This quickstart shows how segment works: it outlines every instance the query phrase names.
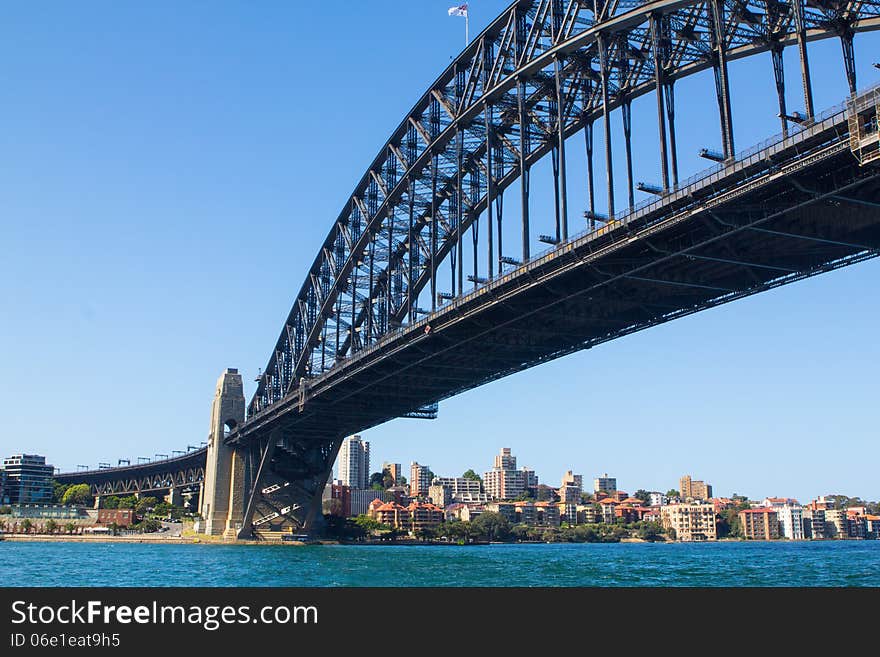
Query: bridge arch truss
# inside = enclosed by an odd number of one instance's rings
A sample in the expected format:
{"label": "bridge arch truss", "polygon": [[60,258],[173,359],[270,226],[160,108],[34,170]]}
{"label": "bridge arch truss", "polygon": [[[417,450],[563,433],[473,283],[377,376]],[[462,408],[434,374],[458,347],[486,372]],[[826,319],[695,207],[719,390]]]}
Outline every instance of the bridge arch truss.
{"label": "bridge arch truss", "polygon": [[[616,217],[611,113],[619,110],[623,121],[629,209],[634,206],[631,139],[631,101],[648,93],[656,96],[660,184],[654,193],[665,196],[679,186],[675,126],[675,82],[710,68],[714,73],[722,161],[735,156],[728,62],[770,51],[783,133],[795,132],[814,119],[808,42],[835,37],[841,42],[844,74],[851,93],[856,91],[853,35],[880,27],[880,1],[794,0],[661,0],[650,2],[559,0],[518,0],[471,42],[414,106],[376,156],[337,217],[296,298],[248,408],[249,418],[258,415],[311,379],[316,378],[398,328],[412,323],[473,287],[482,286],[503,272],[503,267],[531,260],[530,243],[534,238],[529,214],[530,168],[549,154],[554,180],[554,232],[541,240],[556,245],[569,240],[572,224],[567,199],[566,149],[569,138],[583,131],[588,165],[588,224],[594,229]],[[787,111],[782,55],[786,48],[794,49],[801,65],[802,115]],[[513,252],[504,243],[505,191],[518,182],[521,238]],[[605,172],[604,213],[599,210],[593,166],[593,126],[603,132]],[[472,263],[464,263],[465,240],[471,240]],[[448,292],[440,289],[441,263],[449,282]]]}

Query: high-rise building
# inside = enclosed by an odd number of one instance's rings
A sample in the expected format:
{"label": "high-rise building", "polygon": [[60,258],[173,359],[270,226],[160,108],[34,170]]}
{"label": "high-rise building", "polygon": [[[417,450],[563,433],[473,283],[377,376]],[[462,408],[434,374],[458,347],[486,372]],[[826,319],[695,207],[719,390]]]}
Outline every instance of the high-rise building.
{"label": "high-rise building", "polygon": [[611,495],[617,491],[617,482],[616,478],[611,477],[610,478],[606,472],[602,477],[598,477],[594,479],[594,492],[597,493],[602,492]]}
{"label": "high-rise building", "polygon": [[493,467],[496,469],[507,470],[516,470],[516,457],[511,455],[511,448],[507,448],[502,448],[500,453],[494,457],[494,463]]}
{"label": "high-rise building", "polygon": [[420,464],[412,461],[410,469],[410,494],[414,497],[427,494],[431,484],[431,475],[429,466]]}
{"label": "high-rise building", "polygon": [[54,474],[54,466],[46,464],[45,456],[22,454],[17,454],[4,459],[2,469],[5,473],[5,496],[11,504],[48,504],[52,502],[53,496],[52,478]]}
{"label": "high-rise building", "polygon": [[716,515],[713,504],[673,504],[660,507],[661,521],[664,529],[674,529],[677,541],[688,542],[713,541],[717,539]]}
{"label": "high-rise building", "polygon": [[353,489],[369,489],[370,447],[369,442],[363,441],[359,435],[347,437],[343,442],[337,459],[339,474],[339,478],[343,484]]}
{"label": "high-rise building", "polygon": [[516,469],[516,457],[511,454],[510,448],[502,448],[499,454],[495,456],[493,469],[485,473],[482,479],[488,499],[505,500],[516,499],[528,490],[534,492],[538,486],[538,477],[534,471],[526,467]]}
{"label": "high-rise building", "polygon": [[8,497],[6,491],[6,471],[0,467],[0,504],[8,504],[9,502]]}
{"label": "high-rise building", "polygon": [[688,475],[684,475],[680,480],[679,485],[680,496],[682,500],[707,500],[713,497],[712,486],[700,480],[694,480]]}
{"label": "high-rise building", "polygon": [[387,463],[383,463],[383,472],[387,469],[389,472],[394,484],[397,484],[403,472],[401,464],[397,463]]}
{"label": "high-rise building", "polygon": [[582,475],[576,475],[570,470],[563,475],[559,493],[561,502],[567,504],[576,504],[580,503],[581,494],[583,491],[583,480]]}
{"label": "high-rise building", "polygon": [[744,538],[755,540],[773,540],[779,538],[779,525],[777,509],[766,507],[760,507],[742,510],[738,514]]}

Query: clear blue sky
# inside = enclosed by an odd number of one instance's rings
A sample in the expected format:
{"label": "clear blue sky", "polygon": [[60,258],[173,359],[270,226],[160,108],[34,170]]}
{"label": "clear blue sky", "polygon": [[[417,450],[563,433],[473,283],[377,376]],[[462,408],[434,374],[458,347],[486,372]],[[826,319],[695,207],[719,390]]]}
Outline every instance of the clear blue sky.
{"label": "clear blue sky", "polygon": [[[0,8],[0,295],[0,406],[3,410],[0,453],[37,452],[61,468],[170,452],[206,440],[214,383],[225,366],[241,368],[251,395],[258,368],[264,365],[308,266],[352,188],[393,128],[464,43],[464,20],[445,15],[453,0],[311,3],[268,2],[4,3]],[[608,471],[625,490],[674,488],[683,473],[710,481],[718,494],[812,496],[837,492],[879,499],[877,432],[878,290],[880,262],[872,261],[636,334],[502,380],[443,403],[437,421],[398,420],[367,432],[375,463],[421,461],[440,475],[487,469],[499,447],[506,446],[551,484],[569,467],[589,479]],[[736,146],[742,149],[779,131],[768,55],[732,65]],[[694,154],[701,146],[718,146],[717,108],[710,76],[679,83],[678,122],[683,177],[705,166]],[[838,41],[812,44],[817,108],[836,104],[846,92]],[[658,179],[653,100],[634,105],[637,180]],[[860,87],[877,81],[878,35],[856,37]],[[471,36],[476,34],[507,5],[506,1],[471,1]],[[786,53],[790,109],[802,107],[794,48]],[[582,180],[582,137],[576,136],[569,149],[573,180]],[[586,205],[583,185],[569,183],[573,216]]]}

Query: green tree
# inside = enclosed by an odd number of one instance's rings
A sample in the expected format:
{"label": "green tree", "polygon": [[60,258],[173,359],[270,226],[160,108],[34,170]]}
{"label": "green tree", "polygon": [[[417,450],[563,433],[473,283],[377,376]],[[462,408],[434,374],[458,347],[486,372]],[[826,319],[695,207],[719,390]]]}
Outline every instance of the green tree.
{"label": "green tree", "polygon": [[49,534],[55,534],[59,527],[57,522],[53,519],[49,519],[45,526],[45,532]]}
{"label": "green tree", "polygon": [[644,489],[638,489],[633,496],[641,501],[646,504],[650,501],[650,492]]}
{"label": "green tree", "polygon": [[370,475],[369,482],[369,488],[376,490],[384,490],[384,472],[375,472]]}
{"label": "green tree", "polygon": [[510,524],[506,518],[499,513],[487,511],[481,514],[470,523],[476,535],[489,541],[504,540],[510,535]]}
{"label": "green tree", "polygon": [[138,502],[137,496],[131,495],[129,496],[119,498],[118,503],[118,509],[134,509]]}
{"label": "green tree", "polygon": [[109,509],[119,509],[119,498],[116,496],[109,496],[101,499],[101,504],[102,508]]}
{"label": "green tree", "polygon": [[64,527],[64,528],[68,535],[72,534],[76,530],[77,526],[75,523],[71,522],[67,522]]}
{"label": "green tree", "polygon": [[159,504],[159,500],[155,497],[151,496],[145,496],[147,497],[140,498],[135,505],[135,509],[138,514],[143,514],[155,508]]}
{"label": "green tree", "polygon": [[469,469],[463,473],[462,478],[475,481],[479,481],[482,485],[483,482],[482,477],[477,474],[473,469]]}
{"label": "green tree", "polygon": [[89,485],[84,483],[82,484],[71,485],[63,494],[61,502],[65,505],[86,505],[90,503],[92,499],[91,491]]}
{"label": "green tree", "polygon": [[68,484],[63,484],[58,482],[53,479],[52,481],[53,489],[53,501],[58,504],[61,504],[65,492],[71,486]]}
{"label": "green tree", "polygon": [[33,522],[29,518],[25,518],[20,527],[22,532],[26,534],[30,533],[33,528]]}
{"label": "green tree", "polygon": [[388,527],[377,520],[365,514],[362,514],[354,518],[354,523],[364,531],[367,536],[373,535],[374,533],[386,528]]}
{"label": "green tree", "polygon": [[666,496],[671,498],[676,497],[674,498],[680,497],[680,492],[676,489],[669,489],[665,494]]}

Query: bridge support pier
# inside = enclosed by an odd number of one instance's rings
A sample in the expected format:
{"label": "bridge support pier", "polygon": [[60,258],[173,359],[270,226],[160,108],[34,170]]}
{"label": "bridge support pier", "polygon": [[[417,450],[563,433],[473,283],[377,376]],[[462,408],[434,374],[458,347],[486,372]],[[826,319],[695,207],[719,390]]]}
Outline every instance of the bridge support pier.
{"label": "bridge support pier", "polygon": [[243,483],[242,479],[243,465],[234,448],[224,442],[225,434],[243,423],[245,418],[245,401],[241,376],[236,369],[229,368],[218,378],[211,416],[211,424],[207,450],[204,488],[201,500],[201,514],[205,522],[205,534],[220,535],[229,530],[235,531],[240,524],[243,494]]}
{"label": "bridge support pier", "polygon": [[176,506],[183,506],[183,495],[181,489],[176,487],[172,487],[164,498],[167,503]]}
{"label": "bridge support pier", "polygon": [[243,539],[251,538],[263,531],[291,531],[317,536],[323,534],[322,494],[341,443],[341,438],[301,438],[276,428],[268,437],[255,440],[240,452],[243,456],[246,497],[242,522],[237,537]]}

